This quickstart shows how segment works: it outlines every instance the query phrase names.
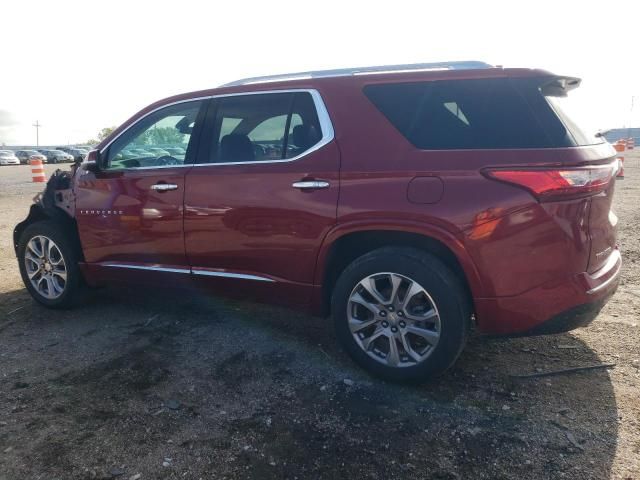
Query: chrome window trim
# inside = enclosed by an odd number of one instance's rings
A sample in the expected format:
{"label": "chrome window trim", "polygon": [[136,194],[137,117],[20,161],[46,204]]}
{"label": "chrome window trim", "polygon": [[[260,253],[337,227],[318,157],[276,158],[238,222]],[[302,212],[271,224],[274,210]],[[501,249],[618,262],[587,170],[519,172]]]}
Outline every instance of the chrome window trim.
{"label": "chrome window trim", "polygon": [[164,267],[160,267],[141,265],[137,265],[125,264],[114,262],[110,262],[106,263],[101,263],[98,265],[105,267],[109,267],[130,269],[150,271],[154,271],[176,273],[180,273],[187,274],[191,273],[191,270],[187,269]]}
{"label": "chrome window trim", "polygon": [[111,169],[108,171],[136,171],[140,170],[159,169],[176,168],[180,168],[193,167],[195,164],[181,164],[179,165],[163,165],[157,166],[135,167],[125,167],[117,169]]}
{"label": "chrome window trim", "polygon": [[[100,154],[103,154],[114,142],[138,123],[154,113],[165,108],[184,103],[199,101],[203,101],[212,98],[211,96],[205,96],[199,97],[179,100],[159,106],[143,115],[120,132],[103,147],[99,151]],[[129,168],[124,168],[121,170],[128,170],[144,168],[151,168],[149,167],[131,167]],[[161,168],[159,167],[150,167],[153,168]]]}
{"label": "chrome window trim", "polygon": [[308,89],[300,88],[296,89],[263,90],[247,92],[240,92],[214,95],[180,100],[160,106],[148,112],[130,125],[107,143],[108,144],[98,151],[102,154],[121,136],[138,123],[157,111],[175,105],[195,101],[200,101],[226,97],[256,95],[287,93],[295,93],[304,92],[309,93],[312,97],[320,125],[322,136],[319,142],[301,154],[291,158],[274,160],[260,161],[232,162],[208,163],[191,163],[179,165],[174,165],[139,167],[126,167],[119,169],[113,169],[113,171],[131,171],[155,169],[213,166],[239,165],[285,163],[296,161],[318,150],[334,140],[335,136],[335,132],[328,111],[320,93],[315,89]]}
{"label": "chrome window trim", "polygon": [[196,267],[197,268],[192,268],[192,273],[196,275],[210,276],[228,278],[240,279],[260,281],[267,282],[276,282],[273,279],[266,277],[256,275],[236,273],[219,271],[207,270],[200,269]]}

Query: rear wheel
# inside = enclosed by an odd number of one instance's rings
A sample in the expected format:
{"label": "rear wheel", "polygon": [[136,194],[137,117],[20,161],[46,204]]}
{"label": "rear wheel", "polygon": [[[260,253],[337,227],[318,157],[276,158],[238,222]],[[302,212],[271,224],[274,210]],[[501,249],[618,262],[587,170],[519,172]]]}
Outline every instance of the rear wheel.
{"label": "rear wheel", "polygon": [[434,256],[419,250],[409,248],[385,247],[371,252],[357,259],[344,270],[337,282],[332,297],[332,309],[337,335],[346,350],[356,362],[374,374],[392,381],[421,381],[440,374],[454,363],[465,345],[470,323],[470,304],[466,291],[454,273]]}
{"label": "rear wheel", "polygon": [[27,226],[20,237],[18,248],[18,258],[21,275],[27,289],[35,300],[44,305],[51,308],[67,308],[73,305],[79,299],[82,282],[78,264],[77,256],[72,247],[70,242],[58,225],[50,221],[40,221]]}

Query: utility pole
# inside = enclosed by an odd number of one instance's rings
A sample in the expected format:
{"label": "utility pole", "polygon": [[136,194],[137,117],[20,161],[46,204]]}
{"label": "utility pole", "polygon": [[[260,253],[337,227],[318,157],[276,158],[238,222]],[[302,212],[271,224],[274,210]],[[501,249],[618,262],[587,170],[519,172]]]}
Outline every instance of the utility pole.
{"label": "utility pole", "polygon": [[629,125],[627,134],[627,138],[631,138],[631,124],[633,123],[634,117],[635,97],[636,96],[631,96],[631,103],[630,112]]}
{"label": "utility pole", "polygon": [[36,146],[39,147],[39,129],[42,125],[41,124],[40,125],[38,120],[36,120],[36,123],[31,126],[34,126],[36,129],[36,139],[37,141]]}

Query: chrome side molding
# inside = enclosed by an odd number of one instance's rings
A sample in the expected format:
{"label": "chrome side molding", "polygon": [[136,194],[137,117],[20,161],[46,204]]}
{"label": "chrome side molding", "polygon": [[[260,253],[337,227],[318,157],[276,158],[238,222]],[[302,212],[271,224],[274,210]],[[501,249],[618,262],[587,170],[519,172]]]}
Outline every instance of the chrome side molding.
{"label": "chrome side molding", "polygon": [[268,282],[274,282],[274,280],[270,278],[256,275],[246,274],[227,272],[207,270],[200,269],[196,268],[192,268],[192,273],[196,275],[211,276],[217,277],[230,278],[250,280]]}
{"label": "chrome side molding", "polygon": [[169,267],[162,267],[150,265],[138,265],[115,262],[109,262],[105,263],[99,263],[100,266],[105,267],[121,268],[139,270],[153,271],[175,273],[180,273],[187,274],[192,273],[190,269],[177,268]]}
{"label": "chrome side molding", "polygon": [[153,265],[138,265],[115,262],[108,262],[97,264],[103,267],[119,268],[139,270],[150,271],[173,273],[189,274],[205,276],[240,279],[267,282],[276,282],[272,278],[256,275],[221,271],[211,270],[196,267],[189,269],[169,267],[164,267]]}

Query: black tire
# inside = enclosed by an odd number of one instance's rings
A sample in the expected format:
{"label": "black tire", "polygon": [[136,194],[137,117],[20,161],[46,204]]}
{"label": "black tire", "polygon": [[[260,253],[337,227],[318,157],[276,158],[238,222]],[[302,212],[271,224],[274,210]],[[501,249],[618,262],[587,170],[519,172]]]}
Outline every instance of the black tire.
{"label": "black tire", "polygon": [[[80,301],[84,292],[84,282],[78,264],[78,254],[74,249],[72,243],[62,229],[54,221],[46,220],[36,222],[27,226],[20,236],[18,247],[18,260],[20,272],[24,283],[31,296],[39,303],[49,308],[58,309],[70,308]],[[37,236],[44,236],[50,239],[55,243],[63,257],[66,268],[66,280],[63,291],[59,297],[50,299],[42,295],[32,284],[28,277],[25,259],[25,254],[29,241]]]}
{"label": "black tire", "polygon": [[[365,254],[354,261],[342,272],[334,288],[332,296],[332,314],[338,339],[354,361],[374,375],[390,381],[403,382],[416,382],[425,381],[441,374],[453,365],[465,346],[471,323],[471,302],[468,294],[461,281],[447,266],[434,256],[418,249],[401,247],[384,247]],[[354,338],[349,328],[347,311],[351,294],[358,283],[369,276],[381,272],[389,272],[401,275],[417,282],[426,290],[436,306],[440,316],[440,338],[431,352],[422,362],[411,366],[391,367],[376,360],[367,354]]]}

